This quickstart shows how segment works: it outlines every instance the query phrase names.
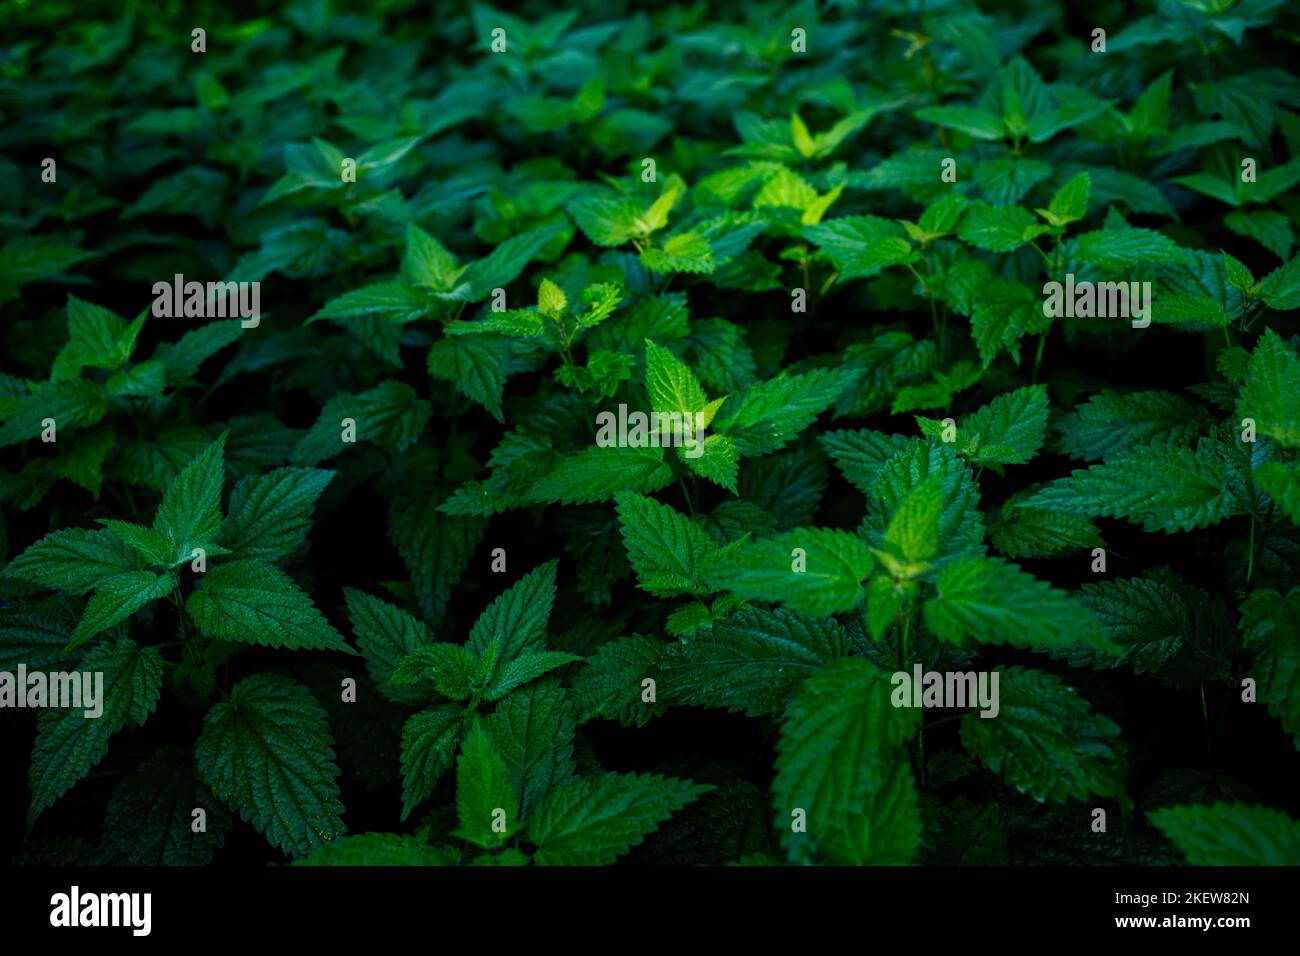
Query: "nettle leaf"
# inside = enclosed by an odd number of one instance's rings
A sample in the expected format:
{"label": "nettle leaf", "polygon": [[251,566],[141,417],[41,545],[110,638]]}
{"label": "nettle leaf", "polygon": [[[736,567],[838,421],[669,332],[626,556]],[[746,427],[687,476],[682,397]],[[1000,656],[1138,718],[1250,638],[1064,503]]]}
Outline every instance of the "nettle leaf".
{"label": "nettle leaf", "polygon": [[219,796],[277,847],[290,856],[300,856],[343,835],[344,829],[333,745],[326,713],[306,688],[286,676],[262,672],[243,679],[232,689],[229,699],[214,705],[207,714],[195,751],[200,778]]}
{"label": "nettle leaf", "polygon": [[418,836],[384,833],[368,833],[359,835],[342,837],[315,849],[307,857],[292,861],[293,866],[387,867],[394,866],[451,866],[457,863],[458,855],[452,848],[431,846]]}
{"label": "nettle leaf", "polygon": [[864,215],[838,218],[805,227],[803,233],[805,238],[816,245],[834,265],[842,281],[871,277],[894,265],[910,264],[921,257],[901,235],[901,227],[895,222],[874,216]]}
{"label": "nettle leaf", "polygon": [[616,719],[626,726],[643,726],[652,716],[662,711],[662,705],[643,700],[646,679],[654,679],[666,645],[657,640],[639,635],[633,635],[608,642],[589,658],[585,667],[578,671],[572,682],[575,706],[579,723],[598,717]]}
{"label": "nettle leaf", "polygon": [[1036,384],[999,396],[973,414],[961,420],[958,426],[958,451],[976,465],[1003,465],[1028,463],[1042,446],[1047,423],[1048,401],[1046,387]]}
{"label": "nettle leaf", "polygon": [[1198,407],[1175,393],[1153,390],[1123,393],[1104,390],[1075,408],[1058,423],[1061,436],[1061,449],[1065,454],[1085,460],[1110,459],[1117,455],[1144,445],[1192,446],[1204,427],[1206,414]]}
{"label": "nettle leaf", "polygon": [[1237,404],[1239,417],[1254,419],[1258,433],[1276,440],[1287,448],[1300,447],[1300,359],[1273,330],[1267,328],[1255,346],[1247,370],[1247,377]]}
{"label": "nettle leaf", "polygon": [[168,595],[176,588],[178,580],[175,574],[168,572],[160,574],[147,570],[138,570],[115,575],[99,582],[85,609],[82,617],[69,642],[70,647],[78,646],[129,617],[148,603]]}
{"label": "nettle leaf", "polygon": [[[434,377],[454,383],[458,391],[484,406],[499,422],[503,422],[502,403],[509,364],[513,353],[513,347],[506,337],[494,335],[449,336],[436,342],[428,354],[428,370]],[[420,428],[428,415],[422,412]]]}
{"label": "nettle leaf", "polygon": [[963,241],[980,249],[992,252],[1007,252],[1017,249],[1047,231],[1047,227],[1038,224],[1030,211],[1017,206],[1004,206],[996,207],[977,200],[968,207],[958,230],[958,237]]}
{"label": "nettle leaf", "polygon": [[479,617],[471,630],[465,647],[476,654],[482,655],[494,640],[501,642],[506,662],[512,659],[517,651],[540,647],[555,598],[557,559],[540,565],[498,596]]}
{"label": "nettle leaf", "polygon": [[901,435],[892,435],[864,429],[857,431],[833,431],[819,435],[819,441],[848,481],[864,493],[869,492],[882,468],[893,457],[908,446],[908,437]]}
{"label": "nettle leaf", "polygon": [[[225,836],[232,824],[229,812],[204,783],[197,778],[193,753],[178,747],[168,747],[154,754],[117,787],[107,808],[102,846],[113,858],[125,864],[139,866],[201,866],[210,864],[215,851],[223,845]],[[205,809],[207,826],[199,832],[194,831],[192,812],[197,806]]]}
{"label": "nettle leaf", "polygon": [[[37,733],[28,775],[33,800],[27,817],[30,824],[106,756],[110,737],[131,724],[142,725],[156,707],[162,686],[163,660],[157,648],[140,648],[133,642],[125,639],[110,643],[106,642],[92,649],[77,666],[82,682],[81,706],[62,707],[43,710],[37,720]],[[90,689],[97,698],[92,706],[85,693]],[[98,674],[102,674],[102,691],[99,684]]]}
{"label": "nettle leaf", "polygon": [[552,471],[536,483],[529,496],[533,501],[572,504],[612,500],[619,491],[631,491],[647,494],[661,489],[673,481],[672,470],[664,459],[663,449],[654,447],[596,447],[560,459]]}
{"label": "nettle leaf", "polygon": [[431,645],[434,639],[430,628],[422,621],[392,604],[350,588],[344,588],[344,595],[357,646],[365,659],[368,672],[383,694],[410,704],[429,699],[419,688],[395,687],[388,683],[400,663],[420,648]]}
{"label": "nettle leaf", "polygon": [[647,248],[641,254],[641,262],[650,271],[658,273],[678,273],[709,274],[714,271],[714,254],[709,242],[702,236],[693,232],[684,232],[665,239],[663,246]]}
{"label": "nettle leaf", "polygon": [[1300,824],[1281,811],[1259,806],[1250,806],[1240,803],[1217,802],[1211,805],[1176,806],[1150,811],[1148,816],[1152,823],[1167,836],[1184,855],[1189,864],[1200,866],[1295,866],[1300,860]]}
{"label": "nettle leaf", "polygon": [[972,106],[936,106],[922,109],[915,113],[917,118],[964,133],[976,139],[995,141],[1001,139],[1008,133],[1002,118],[990,112]]}
{"label": "nettle leaf", "polygon": [[1257,681],[1259,698],[1295,739],[1300,748],[1300,696],[1296,693],[1300,683],[1300,588],[1294,588],[1284,597],[1274,589],[1264,589],[1253,592],[1241,606],[1241,626],[1248,650],[1254,654],[1254,666],[1250,673]]}
{"label": "nettle leaf", "polygon": [[607,865],[641,842],[671,815],[713,788],[674,778],[649,775],[607,773],[596,777],[574,778],[550,791],[527,824],[527,839],[538,847],[533,859],[537,865]]}
{"label": "nettle leaf", "polygon": [[1300,524],[1300,474],[1277,462],[1267,462],[1254,472],[1254,482],[1257,489],[1269,495],[1294,523]]}
{"label": "nettle leaf", "polygon": [[343,320],[371,316],[397,323],[408,323],[428,316],[432,313],[433,304],[427,295],[417,288],[400,281],[387,281],[373,284],[347,292],[330,300],[306,321],[311,322],[324,319]]}
{"label": "nettle leaf", "polygon": [[1174,686],[1190,687],[1223,677],[1224,652],[1228,651],[1230,627],[1225,610],[1205,592],[1193,587],[1165,569],[1152,572],[1143,577],[1083,584],[1080,600],[1099,620],[1120,653],[1104,653],[1095,648],[1072,649],[1068,655],[1071,663],[1080,666],[1107,667],[1129,666],[1137,673],[1152,673]]}
{"label": "nettle leaf", "polygon": [[1091,188],[1091,179],[1087,171],[1077,175],[1064,184],[1055,194],[1046,210],[1041,209],[1037,210],[1053,227],[1061,227],[1069,223],[1081,220],[1086,216]]}
{"label": "nettle leaf", "polygon": [[291,454],[293,465],[305,467],[314,466],[354,446],[355,442],[373,442],[397,450],[404,449],[416,440],[430,417],[432,410],[430,403],[417,397],[415,390],[405,383],[387,381],[361,394],[338,393],[325,404],[317,421],[301,439]]}
{"label": "nettle leaf", "polygon": [[484,726],[505,766],[515,792],[520,795],[520,815],[527,820],[544,796],[574,774],[575,764],[573,759],[575,722],[572,706],[564,690],[551,681],[541,681],[509,695],[485,722]]}
{"label": "nettle leaf", "polygon": [[941,548],[929,562],[940,568],[953,561],[983,554],[984,523],[978,510],[979,492],[969,466],[946,445],[937,441],[926,442],[913,439],[883,465],[867,492],[867,512],[860,529],[865,540],[872,548],[884,549],[886,533],[894,517],[915,490],[932,477],[938,477],[942,503],[937,536]]}
{"label": "nettle leaf", "polygon": [[1119,727],[1105,717],[1090,712],[1089,703],[1054,675],[1020,667],[1000,669],[997,716],[984,717],[978,712],[968,714],[962,719],[961,737],[963,745],[987,768],[1003,777],[1009,785],[1035,799],[1062,802],[1094,795],[1113,796],[1123,793],[1124,762],[1118,748]]}
{"label": "nettle leaf", "polygon": [[1013,645],[1035,649],[1048,650],[1078,644],[1110,649],[1114,646],[1103,632],[1099,622],[1085,607],[1045,582],[1036,579],[1013,564],[998,558],[980,558],[951,565],[940,574],[937,583],[937,596],[923,604],[925,623],[935,635],[946,641]]}
{"label": "nettle leaf", "polygon": [[[918,710],[892,706],[890,680],[861,659],[842,659],[828,664],[807,681],[786,714],[779,741],[772,801],[783,844],[792,863],[814,860],[841,865],[891,865],[912,863],[921,843],[921,820],[905,745],[919,723]],[[803,813],[807,831],[795,832],[792,822]]]}
{"label": "nettle leaf", "polygon": [[258,477],[248,477],[238,483],[231,494],[229,512],[220,534],[222,546],[237,554],[267,560],[275,560],[291,553],[301,547],[310,528],[313,504],[334,477],[335,472],[317,469],[280,468]]}
{"label": "nettle leaf", "polygon": [[139,570],[141,566],[136,553],[109,530],[67,529],[50,533],[28,548],[5,567],[4,575],[9,578],[25,581],[47,588],[55,588],[78,594],[87,593],[104,581],[123,573]]}
{"label": "nettle leaf", "polygon": [[168,538],[172,545],[172,563],[180,563],[191,560],[195,548],[210,550],[216,542],[221,526],[221,494],[224,481],[224,457],[225,433],[184,468],[168,489],[155,517],[153,531]]}
{"label": "nettle leaf", "polygon": [[651,400],[653,410],[660,413],[675,413],[690,415],[704,411],[709,404],[696,376],[687,365],[667,350],[646,339],[646,388]]}
{"label": "nettle leaf", "polygon": [[498,245],[485,257],[469,264],[458,277],[456,286],[450,292],[436,293],[439,297],[455,301],[478,302],[491,296],[494,289],[507,286],[518,277],[529,262],[538,257],[551,241],[562,234],[561,226],[548,225],[521,234],[506,240]]}
{"label": "nettle leaf", "polygon": [[1025,504],[1043,510],[1095,516],[1121,517],[1142,524],[1146,530],[1183,531],[1206,527],[1226,518],[1232,511],[1232,499],[1228,491],[1228,463],[1209,443],[1203,442],[1194,449],[1155,445],[1138,447],[1087,469],[1073,471],[1070,477],[1055,480],[1029,498]]}
{"label": "nettle leaf", "polygon": [[355,653],[287,574],[275,566],[256,559],[239,559],[218,564],[201,577],[186,603],[186,611],[205,635],[222,640],[298,649],[329,649]]}
{"label": "nettle leaf", "polygon": [[788,609],[745,609],[712,624],[711,630],[667,647],[659,661],[660,685],[658,692],[675,704],[720,707],[757,716],[784,710],[803,682],[825,664],[848,653],[848,644],[842,628],[833,620],[821,619]]}
{"label": "nettle leaf", "polygon": [[990,543],[1006,557],[1013,559],[1058,557],[1090,551],[1104,545],[1099,530],[1087,518],[1075,514],[1051,512],[1022,505],[1025,495],[1017,494],[1006,501],[1001,509],[989,515],[988,531]]}
{"label": "nettle leaf", "polygon": [[403,786],[403,807],[401,819],[405,820],[412,810],[428,798],[441,777],[450,769],[460,741],[467,728],[469,712],[453,706],[446,706],[420,712],[409,718],[403,728],[401,746],[401,763]]}
{"label": "nettle leaf", "polygon": [[620,492],[615,495],[622,533],[630,562],[643,589],[656,596],[663,597],[685,594],[704,594],[712,590],[706,581],[710,570],[718,558],[718,547],[696,524],[670,507],[633,492]]}
{"label": "nettle leaf", "polygon": [[774,538],[744,543],[734,551],[729,559],[718,563],[711,580],[743,599],[779,602],[809,614],[824,615],[853,609],[862,598],[862,584],[875,563],[866,543],[851,533],[837,529],[799,528]]}
{"label": "nettle leaf", "polygon": [[452,835],[486,849],[500,847],[519,827],[519,798],[503,760],[476,718],[463,744],[457,766],[456,799],[459,827]]}
{"label": "nettle leaf", "polygon": [[834,403],[845,383],[840,374],[829,370],[816,370],[800,375],[784,375],[751,385],[724,402],[714,421],[714,428],[732,439],[740,455],[762,455],[780,449],[793,440],[822,412]]}

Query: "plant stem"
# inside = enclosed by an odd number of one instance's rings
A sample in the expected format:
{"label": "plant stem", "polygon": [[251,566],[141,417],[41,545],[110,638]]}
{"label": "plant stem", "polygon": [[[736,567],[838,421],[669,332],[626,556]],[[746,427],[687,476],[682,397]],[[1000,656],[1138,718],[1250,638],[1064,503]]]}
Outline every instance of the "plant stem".
{"label": "plant stem", "polygon": [[1040,335],[1035,355],[1031,383],[1037,383],[1041,360],[1044,352],[1047,330]]}

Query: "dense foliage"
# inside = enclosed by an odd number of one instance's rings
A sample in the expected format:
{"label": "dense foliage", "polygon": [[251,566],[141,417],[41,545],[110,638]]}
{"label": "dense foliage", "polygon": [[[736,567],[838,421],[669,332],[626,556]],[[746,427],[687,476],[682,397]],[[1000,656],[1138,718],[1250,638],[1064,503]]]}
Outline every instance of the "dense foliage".
{"label": "dense foliage", "polygon": [[[146,4],[96,14],[83,5],[8,2],[0,74],[0,328],[0,670],[103,673],[103,715],[67,708],[5,712],[4,835],[18,862],[637,863],[1300,863],[1296,748],[1300,743],[1300,305],[1297,29],[1282,0],[1161,0],[1157,3],[946,2],[611,4],[444,5],[302,1],[240,16],[227,4]],[[894,673],[996,673],[997,715],[896,706]],[[155,286],[184,281],[260,283],[260,315],[251,322],[185,306],[159,315]],[[1121,309],[1046,308],[1051,284],[1136,283]],[[667,448],[612,427],[648,412],[685,416]]]}

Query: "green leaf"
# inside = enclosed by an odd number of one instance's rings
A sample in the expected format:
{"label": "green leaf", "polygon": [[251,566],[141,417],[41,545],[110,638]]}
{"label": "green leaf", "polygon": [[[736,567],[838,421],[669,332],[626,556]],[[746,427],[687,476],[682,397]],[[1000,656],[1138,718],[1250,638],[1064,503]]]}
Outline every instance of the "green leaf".
{"label": "green leaf", "polygon": [[543,249],[562,232],[560,227],[551,225],[541,227],[510,238],[496,246],[488,256],[470,264],[459,277],[457,286],[450,293],[440,293],[441,297],[457,301],[477,302],[489,297],[495,288],[503,288],[517,278],[529,262],[538,257]]}
{"label": "green leaf", "polygon": [[1253,477],[1256,488],[1268,494],[1294,523],[1300,524],[1300,475],[1278,462],[1266,462],[1255,471]]}
{"label": "green leaf", "polygon": [[238,682],[227,699],[214,705],[207,714],[195,751],[199,774],[215,793],[284,853],[299,857],[344,834],[335,758],[326,713],[305,687],[285,676],[261,672]]}
{"label": "green leaf", "polygon": [[438,781],[452,765],[456,750],[466,727],[468,711],[448,706],[420,712],[409,718],[403,727],[401,747],[401,762],[403,785],[403,807],[401,818],[404,822],[413,809],[429,797]]}
{"label": "green leaf", "polygon": [[939,547],[939,527],[943,514],[943,493],[940,477],[935,475],[928,478],[909,493],[891,519],[883,540],[904,563],[924,562],[933,557]]}
{"label": "green leaf", "polygon": [[848,645],[842,628],[833,620],[821,619],[787,609],[763,610],[743,609],[688,640],[669,645],[659,661],[659,695],[676,705],[718,707],[759,716],[784,710],[803,682],[829,661],[847,655]]}
{"label": "green leaf", "polygon": [[1300,747],[1300,659],[1300,588],[1294,588],[1284,597],[1272,588],[1254,591],[1241,606],[1241,626],[1247,650],[1254,655],[1252,668],[1249,673],[1258,682],[1258,696],[1272,715],[1278,718]]}
{"label": "green leaf", "polygon": [[527,838],[538,847],[534,860],[537,865],[608,865],[642,841],[675,812],[712,788],[676,778],[647,775],[606,773],[597,777],[575,778],[550,791],[528,824]]}
{"label": "green leaf", "polygon": [[992,252],[1008,252],[1018,248],[1046,231],[1046,227],[1037,224],[1032,213],[1018,206],[1006,206],[996,207],[977,200],[968,207],[958,230],[958,237],[963,241],[980,249]]}
{"label": "green leaf", "polygon": [[1081,220],[1086,216],[1091,185],[1091,180],[1088,172],[1082,172],[1065,183],[1054,195],[1047,210],[1038,210],[1052,226],[1059,227],[1069,223]]}
{"label": "green leaf", "polygon": [[1196,450],[1158,445],[1142,446],[1048,484],[1025,502],[1028,506],[1049,511],[1124,518],[1142,524],[1146,530],[1183,531],[1206,527],[1226,518],[1232,511],[1232,498],[1228,491],[1228,462],[1204,441]]}
{"label": "green leaf", "polygon": [[[427,357],[428,370],[432,376],[454,383],[458,391],[482,405],[500,422],[504,422],[502,407],[505,385],[513,348],[508,338],[496,335],[449,336],[435,342]],[[424,413],[420,426],[428,416]]]}
{"label": "green leaf", "polygon": [[219,564],[203,576],[186,602],[186,611],[205,635],[221,640],[295,649],[329,649],[355,653],[287,574],[273,565],[254,559],[240,559]]}
{"label": "green leaf", "polygon": [[485,721],[484,726],[504,764],[515,792],[520,795],[520,814],[526,820],[547,793],[573,775],[575,767],[573,756],[575,724],[572,708],[563,690],[552,681],[543,681],[518,690],[507,697]]}
{"label": "green leaf", "polygon": [[1048,414],[1048,398],[1045,386],[1033,385],[1003,394],[960,422],[958,429],[958,450],[975,465],[994,465],[1025,464],[1035,456],[1043,443]]}
{"label": "green leaf", "polygon": [[50,533],[17,556],[4,570],[5,577],[29,582],[45,588],[54,588],[80,594],[88,593],[102,582],[122,573],[138,570],[141,566],[137,555],[109,530],[66,529]]}
{"label": "green leaf", "polygon": [[476,718],[463,744],[457,766],[456,801],[459,826],[453,835],[486,849],[500,847],[520,828],[519,799],[503,760]]}
{"label": "green leaf", "polygon": [[[203,866],[211,863],[215,850],[221,848],[232,821],[226,808],[196,776],[194,756],[188,751],[177,747],[168,747],[155,753],[117,787],[107,808],[102,846],[116,861],[135,866]],[[193,808],[203,808],[207,816],[204,830],[195,833],[192,814]]]}
{"label": "green leaf", "polygon": [[1208,681],[1222,679],[1230,641],[1230,626],[1223,608],[1205,591],[1192,587],[1167,569],[1157,569],[1141,577],[1083,584],[1080,600],[1100,621],[1119,653],[1103,653],[1094,648],[1073,649],[1066,655],[1072,665],[1104,668],[1126,666],[1138,674],[1153,673],[1168,685],[1191,688]]}
{"label": "green leaf", "polygon": [[464,647],[478,656],[484,655],[495,640],[502,649],[502,660],[508,663],[524,651],[543,649],[547,624],[555,598],[557,561],[553,559],[540,565],[498,596],[476,620]]}
{"label": "green leaf", "polygon": [[866,515],[861,528],[863,538],[870,547],[884,550],[886,532],[892,520],[915,490],[933,476],[939,477],[943,503],[938,534],[940,550],[931,561],[937,568],[966,557],[983,555],[984,526],[979,509],[979,492],[970,468],[944,443],[913,440],[884,464],[868,491]]}
{"label": "green leaf", "polygon": [[1300,359],[1272,329],[1267,329],[1255,345],[1247,371],[1247,377],[1237,404],[1237,415],[1254,419],[1258,433],[1276,440],[1287,448],[1300,447]]}
{"label": "green leaf", "polygon": [[864,215],[837,218],[804,227],[803,236],[818,247],[834,265],[843,281],[874,276],[891,266],[911,263],[921,258],[901,236],[898,224],[879,217]]}
{"label": "green leaf", "polygon": [[819,441],[843,474],[844,478],[864,493],[868,492],[884,465],[895,455],[907,447],[907,436],[893,435],[864,429],[857,431],[830,431],[819,436]]}
{"label": "green leaf", "polygon": [[1002,776],[1010,786],[1040,802],[1046,800],[1064,802],[1093,796],[1116,796],[1123,793],[1124,761],[1118,750],[1120,728],[1105,717],[1091,712],[1087,701],[1054,675],[1017,666],[1000,669],[997,715],[985,717],[979,712],[967,714],[962,720],[961,737],[963,745],[991,771]]}
{"label": "green leaf", "polygon": [[705,594],[711,590],[706,580],[718,552],[717,546],[697,525],[670,507],[634,492],[620,492],[615,495],[622,534],[631,564],[643,589],[659,598],[683,594]]}
{"label": "green leaf", "polygon": [[355,395],[344,392],[335,395],[324,406],[317,421],[302,438],[291,454],[292,464],[299,466],[314,466],[354,445],[344,440],[347,419],[355,426],[355,435],[347,435],[356,442],[371,441],[396,450],[404,449],[416,440],[430,417],[432,409],[428,401],[418,398],[415,390],[405,383],[389,380],[365,392]]}
{"label": "green leaf", "polygon": [[702,236],[693,232],[685,232],[669,237],[662,246],[647,248],[641,254],[641,264],[654,273],[676,273],[711,274],[714,270],[714,254],[709,242]]}
{"label": "green leaf", "polygon": [[178,580],[175,574],[168,572],[161,574],[146,570],[137,570],[115,575],[99,582],[69,643],[69,647],[76,647],[130,616],[150,602],[166,596],[177,587]]}
{"label": "green leaf", "polygon": [[639,221],[640,207],[632,200],[625,198],[584,197],[570,204],[567,210],[577,225],[591,242],[599,246],[615,246],[622,245],[641,233]]}
{"label": "green leaf", "polygon": [[612,500],[618,491],[633,491],[647,494],[661,489],[672,481],[672,470],[665,461],[662,448],[648,447],[604,447],[596,446],[561,459],[553,470],[534,485],[530,496],[533,501],[569,504],[576,504]]}
{"label": "green leaf", "polygon": [[1300,824],[1280,810],[1237,803],[1217,802],[1211,805],[1176,806],[1150,811],[1148,816],[1152,823],[1168,837],[1185,856],[1188,863],[1197,866],[1300,866]]}
{"label": "green leaf", "polygon": [[[912,863],[920,845],[921,823],[905,745],[920,722],[917,709],[893,707],[889,679],[864,660],[849,658],[829,663],[807,682],[787,712],[777,747],[776,778],[772,785],[772,798],[782,842],[792,863],[816,860],[843,865],[891,865]],[[796,833],[793,824],[799,811],[805,815],[806,831]]]}
{"label": "green leaf", "polygon": [[332,299],[312,315],[307,321],[312,322],[324,319],[349,319],[375,315],[389,322],[407,323],[429,316],[432,312],[432,304],[429,298],[418,289],[400,281],[387,281],[366,286],[343,294]]}
{"label": "green leaf", "polygon": [[153,529],[156,533],[167,536],[172,544],[172,562],[177,563],[191,560],[194,548],[210,549],[216,542],[221,526],[221,494],[224,481],[224,447],[226,437],[225,433],[192,460],[181,472],[168,489],[155,517]]}
{"label": "green leaf", "polygon": [[556,668],[583,659],[575,655],[552,651],[524,652],[513,659],[497,667],[490,685],[483,695],[483,699],[490,701],[498,700],[513,692],[517,688],[529,683]]}
{"label": "green leaf", "polygon": [[1199,408],[1175,393],[1154,390],[1123,393],[1103,390],[1075,408],[1060,421],[1062,451],[1068,455],[1086,460],[1108,459],[1142,445],[1191,445],[1202,431],[1205,415]]}
{"label": "green leaf", "polygon": [[345,836],[317,848],[304,858],[292,861],[295,866],[381,867],[406,866],[454,866],[458,860],[458,854],[449,848],[431,846],[418,836],[386,833],[368,833],[352,836]]}
{"label": "green leaf", "polygon": [[408,487],[395,496],[390,503],[388,522],[389,537],[408,570],[418,604],[425,617],[432,620],[441,616],[456,584],[465,570],[484,531],[485,523],[481,518],[450,515],[439,512],[440,498],[429,493],[427,485],[412,481]]}
{"label": "green leaf", "polygon": [[1056,557],[1088,552],[1104,544],[1097,528],[1086,518],[1075,514],[1050,512],[1020,505],[1024,496],[1018,495],[1005,502],[1001,510],[990,515],[988,531],[990,541],[999,552],[1011,559]]}
{"label": "green leaf", "polygon": [[459,274],[455,258],[438,240],[413,223],[407,223],[406,247],[402,262],[402,276],[405,281],[413,285],[429,287],[441,291],[450,288]]}
{"label": "green leaf", "polygon": [[230,499],[229,513],[220,533],[221,544],[232,552],[249,557],[273,561],[301,548],[311,525],[312,511],[316,500],[336,474],[332,471],[300,468],[280,468],[261,476],[244,478],[235,486]]}
{"label": "green leaf", "polygon": [[998,558],[981,558],[952,565],[940,574],[937,584],[938,595],[924,604],[923,609],[926,624],[937,637],[950,642],[973,641],[986,644],[1007,644],[1035,649],[1046,650],[1077,644],[1108,649],[1113,648],[1096,618],[1084,607],[1047,583],[1036,579],[1013,564]]}
{"label": "green leaf", "polygon": [[996,141],[1008,134],[1002,118],[990,112],[970,106],[933,106],[916,111],[917,118],[964,133],[978,140]]}
{"label": "green leaf", "polygon": [[742,544],[727,563],[717,566],[712,580],[744,599],[778,602],[811,614],[823,615],[852,610],[862,598],[862,584],[873,566],[872,556],[866,544],[852,533],[836,529],[800,528],[774,538]]}
{"label": "green leaf", "polygon": [[[653,410],[662,414],[678,413],[687,417],[704,411],[709,403],[695,375],[688,366],[667,350],[646,339],[646,388],[649,394]],[[694,429],[694,418],[690,418],[690,428]]]}
{"label": "green leaf", "polygon": [[1096,265],[1104,269],[1120,272],[1136,267],[1148,267],[1155,264],[1176,263],[1183,257],[1183,251],[1170,239],[1154,230],[1137,228],[1108,229],[1084,233],[1077,239],[1077,256],[1081,262]]}
{"label": "green leaf", "polygon": [[656,676],[658,664],[666,646],[661,641],[637,635],[606,642],[578,673],[572,683],[576,712],[580,723],[596,717],[617,719],[626,726],[641,726],[662,709],[662,705],[643,701],[643,681]]}
{"label": "green leaf", "polygon": [[726,400],[713,423],[715,430],[724,433],[733,440],[739,453],[745,456],[763,455],[781,448],[793,440],[822,412],[834,403],[845,383],[839,372],[819,369],[802,374],[783,373],[775,378],[749,386]]}
{"label": "green leaf", "polygon": [[428,699],[418,688],[392,687],[388,683],[399,664],[418,649],[433,644],[433,636],[428,626],[412,615],[391,604],[351,588],[344,588],[344,595],[357,646],[365,660],[369,674],[385,695],[406,703],[416,703]]}
{"label": "green leaf", "polygon": [[[32,802],[28,815],[29,825],[105,757],[110,737],[130,724],[142,725],[156,707],[162,685],[163,659],[157,648],[141,648],[131,641],[123,639],[113,643],[104,643],[92,648],[77,667],[83,682],[82,706],[42,710],[37,720],[37,732],[29,772]],[[84,693],[90,675],[102,674],[102,691],[97,677],[94,681],[97,699],[93,708]],[[101,709],[96,717],[87,717],[86,712]]]}

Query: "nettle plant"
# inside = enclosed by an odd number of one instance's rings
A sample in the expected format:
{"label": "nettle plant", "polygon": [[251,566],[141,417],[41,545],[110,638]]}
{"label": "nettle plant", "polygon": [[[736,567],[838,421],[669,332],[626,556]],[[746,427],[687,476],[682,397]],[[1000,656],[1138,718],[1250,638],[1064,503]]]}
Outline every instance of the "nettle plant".
{"label": "nettle plant", "polygon": [[[956,1],[942,4],[672,6],[622,17],[532,3],[513,15],[479,4],[429,20],[381,4],[350,12],[309,1],[238,23],[222,7],[94,24],[55,3],[18,12],[30,39],[0,55],[5,232],[0,258],[0,670],[103,673],[104,715],[54,707],[35,716],[27,814],[10,817],[20,861],[36,863],[601,864],[1300,863],[1300,807],[1291,789],[1300,741],[1300,273],[1294,223],[1300,212],[1300,95],[1282,0],[1095,6]],[[148,290],[178,277],[261,284],[262,321],[149,315]],[[205,49],[191,46],[191,19],[208,23]]]}

